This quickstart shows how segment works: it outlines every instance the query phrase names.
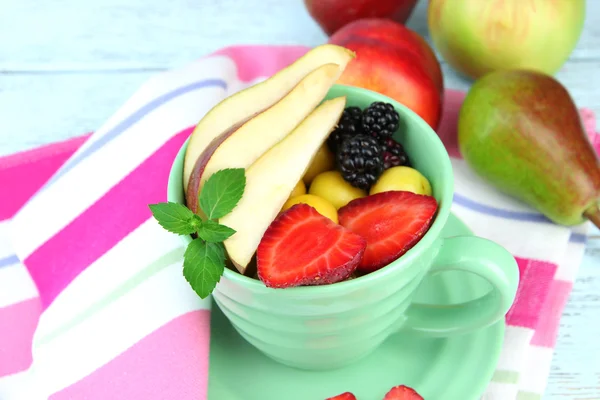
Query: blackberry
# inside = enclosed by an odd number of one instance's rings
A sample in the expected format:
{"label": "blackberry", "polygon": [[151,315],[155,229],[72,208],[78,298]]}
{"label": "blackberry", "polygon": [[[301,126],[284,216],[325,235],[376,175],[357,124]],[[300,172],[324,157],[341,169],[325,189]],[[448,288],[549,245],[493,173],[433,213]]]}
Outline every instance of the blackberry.
{"label": "blackberry", "polygon": [[410,166],[410,162],[408,156],[405,151],[402,145],[391,138],[386,138],[381,145],[383,156],[383,164],[385,170],[395,166]]}
{"label": "blackberry", "polygon": [[336,128],[332,132],[328,138],[327,143],[331,151],[335,153],[342,142],[346,137],[353,136],[360,133],[362,114],[362,110],[357,107],[347,107],[343,112]]}
{"label": "blackberry", "polygon": [[337,165],[344,179],[353,186],[367,191],[373,183],[379,178],[383,171],[383,159],[381,146],[375,138],[362,134],[357,135],[345,138],[339,147],[337,155]]}
{"label": "blackberry", "polygon": [[399,122],[399,115],[391,104],[382,102],[375,102],[363,111],[361,123],[361,127],[364,133],[374,137],[381,141],[391,137],[398,128]]}

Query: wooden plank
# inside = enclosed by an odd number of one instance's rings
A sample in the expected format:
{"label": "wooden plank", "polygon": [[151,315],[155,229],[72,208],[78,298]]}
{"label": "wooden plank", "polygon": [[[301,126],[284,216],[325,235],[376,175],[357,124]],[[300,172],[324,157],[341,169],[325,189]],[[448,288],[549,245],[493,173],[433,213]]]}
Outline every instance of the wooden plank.
{"label": "wooden plank", "polygon": [[[9,0],[3,3],[3,11],[0,15],[0,70],[158,68],[171,67],[196,58],[224,46],[243,43],[298,44],[313,46],[325,42],[327,38],[306,11],[302,1],[280,0],[240,1],[236,0],[204,0],[200,1],[178,0],[165,1],[161,0],[109,0],[86,2],[75,0],[62,0],[60,6],[44,0]],[[570,59],[576,60],[600,59],[600,1],[587,1],[588,9],[584,33]],[[408,25],[427,38],[426,0],[420,0]]]}
{"label": "wooden plank", "polygon": [[547,389],[544,398],[548,400],[600,399],[600,362],[598,357],[600,353],[600,343],[597,339],[600,335],[600,325],[598,321],[600,310],[600,240],[590,240],[587,246],[586,255],[584,259],[568,303],[563,313],[558,340],[555,350]]}
{"label": "wooden plank", "polygon": [[155,73],[150,71],[123,74],[113,73],[49,74],[20,74],[0,75],[0,155],[3,155],[79,135],[97,128],[129,98],[145,80]]}

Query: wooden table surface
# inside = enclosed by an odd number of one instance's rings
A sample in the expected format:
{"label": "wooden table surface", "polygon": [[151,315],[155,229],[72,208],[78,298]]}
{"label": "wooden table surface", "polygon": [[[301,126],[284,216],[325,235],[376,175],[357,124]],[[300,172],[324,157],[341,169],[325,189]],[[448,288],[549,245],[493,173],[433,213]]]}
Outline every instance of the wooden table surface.
{"label": "wooden table surface", "polygon": [[[180,65],[221,47],[233,44],[300,44],[314,46],[327,39],[305,11],[301,0],[108,0],[90,1],[2,0],[0,15],[0,156],[78,135],[100,126],[145,80],[158,71]],[[586,255],[564,314],[549,383],[544,399],[600,399],[600,254],[600,238],[588,240]],[[600,0],[589,0],[584,31],[576,49],[556,77],[570,90],[578,105],[588,107],[600,116]],[[428,39],[425,0],[421,0],[408,25]],[[447,65],[443,64],[446,87],[466,90],[470,83],[458,77]]]}

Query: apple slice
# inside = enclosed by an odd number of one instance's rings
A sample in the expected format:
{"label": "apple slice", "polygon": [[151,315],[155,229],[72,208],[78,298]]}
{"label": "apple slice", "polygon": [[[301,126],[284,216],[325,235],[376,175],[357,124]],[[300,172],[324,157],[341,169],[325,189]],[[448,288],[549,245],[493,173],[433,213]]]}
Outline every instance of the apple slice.
{"label": "apple slice", "polygon": [[188,184],[198,158],[215,138],[237,125],[271,106],[282,98],[298,84],[302,78],[318,67],[327,64],[339,64],[336,81],[344,70],[347,64],[355,57],[354,53],[341,46],[326,44],[312,49],[293,63],[264,81],[232,95],[222,101],[210,110],[198,123],[190,138],[184,160],[183,180],[184,190],[187,190]]}
{"label": "apple slice", "polygon": [[206,180],[214,173],[224,168],[247,168],[261,156],[290,133],[300,122],[306,118],[323,99],[338,77],[340,68],[335,64],[326,64],[316,69],[310,73],[283,98],[259,114],[250,118],[242,124],[227,131],[215,138],[198,158],[191,175],[186,195],[187,206],[194,212],[203,216],[198,206],[198,197]]}
{"label": "apple slice", "polygon": [[220,219],[221,223],[237,231],[224,242],[225,247],[229,257],[240,273],[244,274],[245,270],[256,250],[266,230],[282,208],[296,184],[304,175],[319,149],[338,122],[346,103],[346,97],[339,97],[325,102],[313,111],[294,131],[264,154],[246,170],[246,187],[241,200],[232,212]]}

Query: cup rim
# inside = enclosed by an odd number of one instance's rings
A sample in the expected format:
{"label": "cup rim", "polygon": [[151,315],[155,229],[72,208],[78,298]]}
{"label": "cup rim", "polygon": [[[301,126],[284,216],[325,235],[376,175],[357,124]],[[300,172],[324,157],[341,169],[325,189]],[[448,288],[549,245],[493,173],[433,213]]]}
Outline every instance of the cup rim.
{"label": "cup rim", "polygon": [[[454,190],[454,177],[449,155],[443,143],[437,134],[426,121],[413,111],[395,100],[375,91],[349,85],[335,84],[330,90],[335,88],[343,90],[347,96],[361,96],[376,97],[381,101],[390,102],[400,114],[411,119],[411,123],[416,124],[423,134],[428,135],[432,148],[442,157],[439,161],[446,172],[447,183],[445,182],[448,188],[442,192],[438,204],[438,210],[433,222],[429,229],[417,243],[399,258],[393,261],[384,267],[357,278],[325,285],[289,287],[284,290],[267,287],[264,283],[257,279],[243,275],[226,267],[221,277],[246,287],[253,292],[274,293],[290,297],[306,296],[310,297],[336,295],[341,291],[350,291],[368,283],[385,278],[410,264],[429,248],[433,245],[438,238],[448,218]],[[167,201],[178,202],[173,183],[175,179],[182,181],[183,160],[189,140],[189,136],[179,150],[171,166],[169,174],[167,189]],[[193,239],[188,235],[180,236],[187,245]]]}

